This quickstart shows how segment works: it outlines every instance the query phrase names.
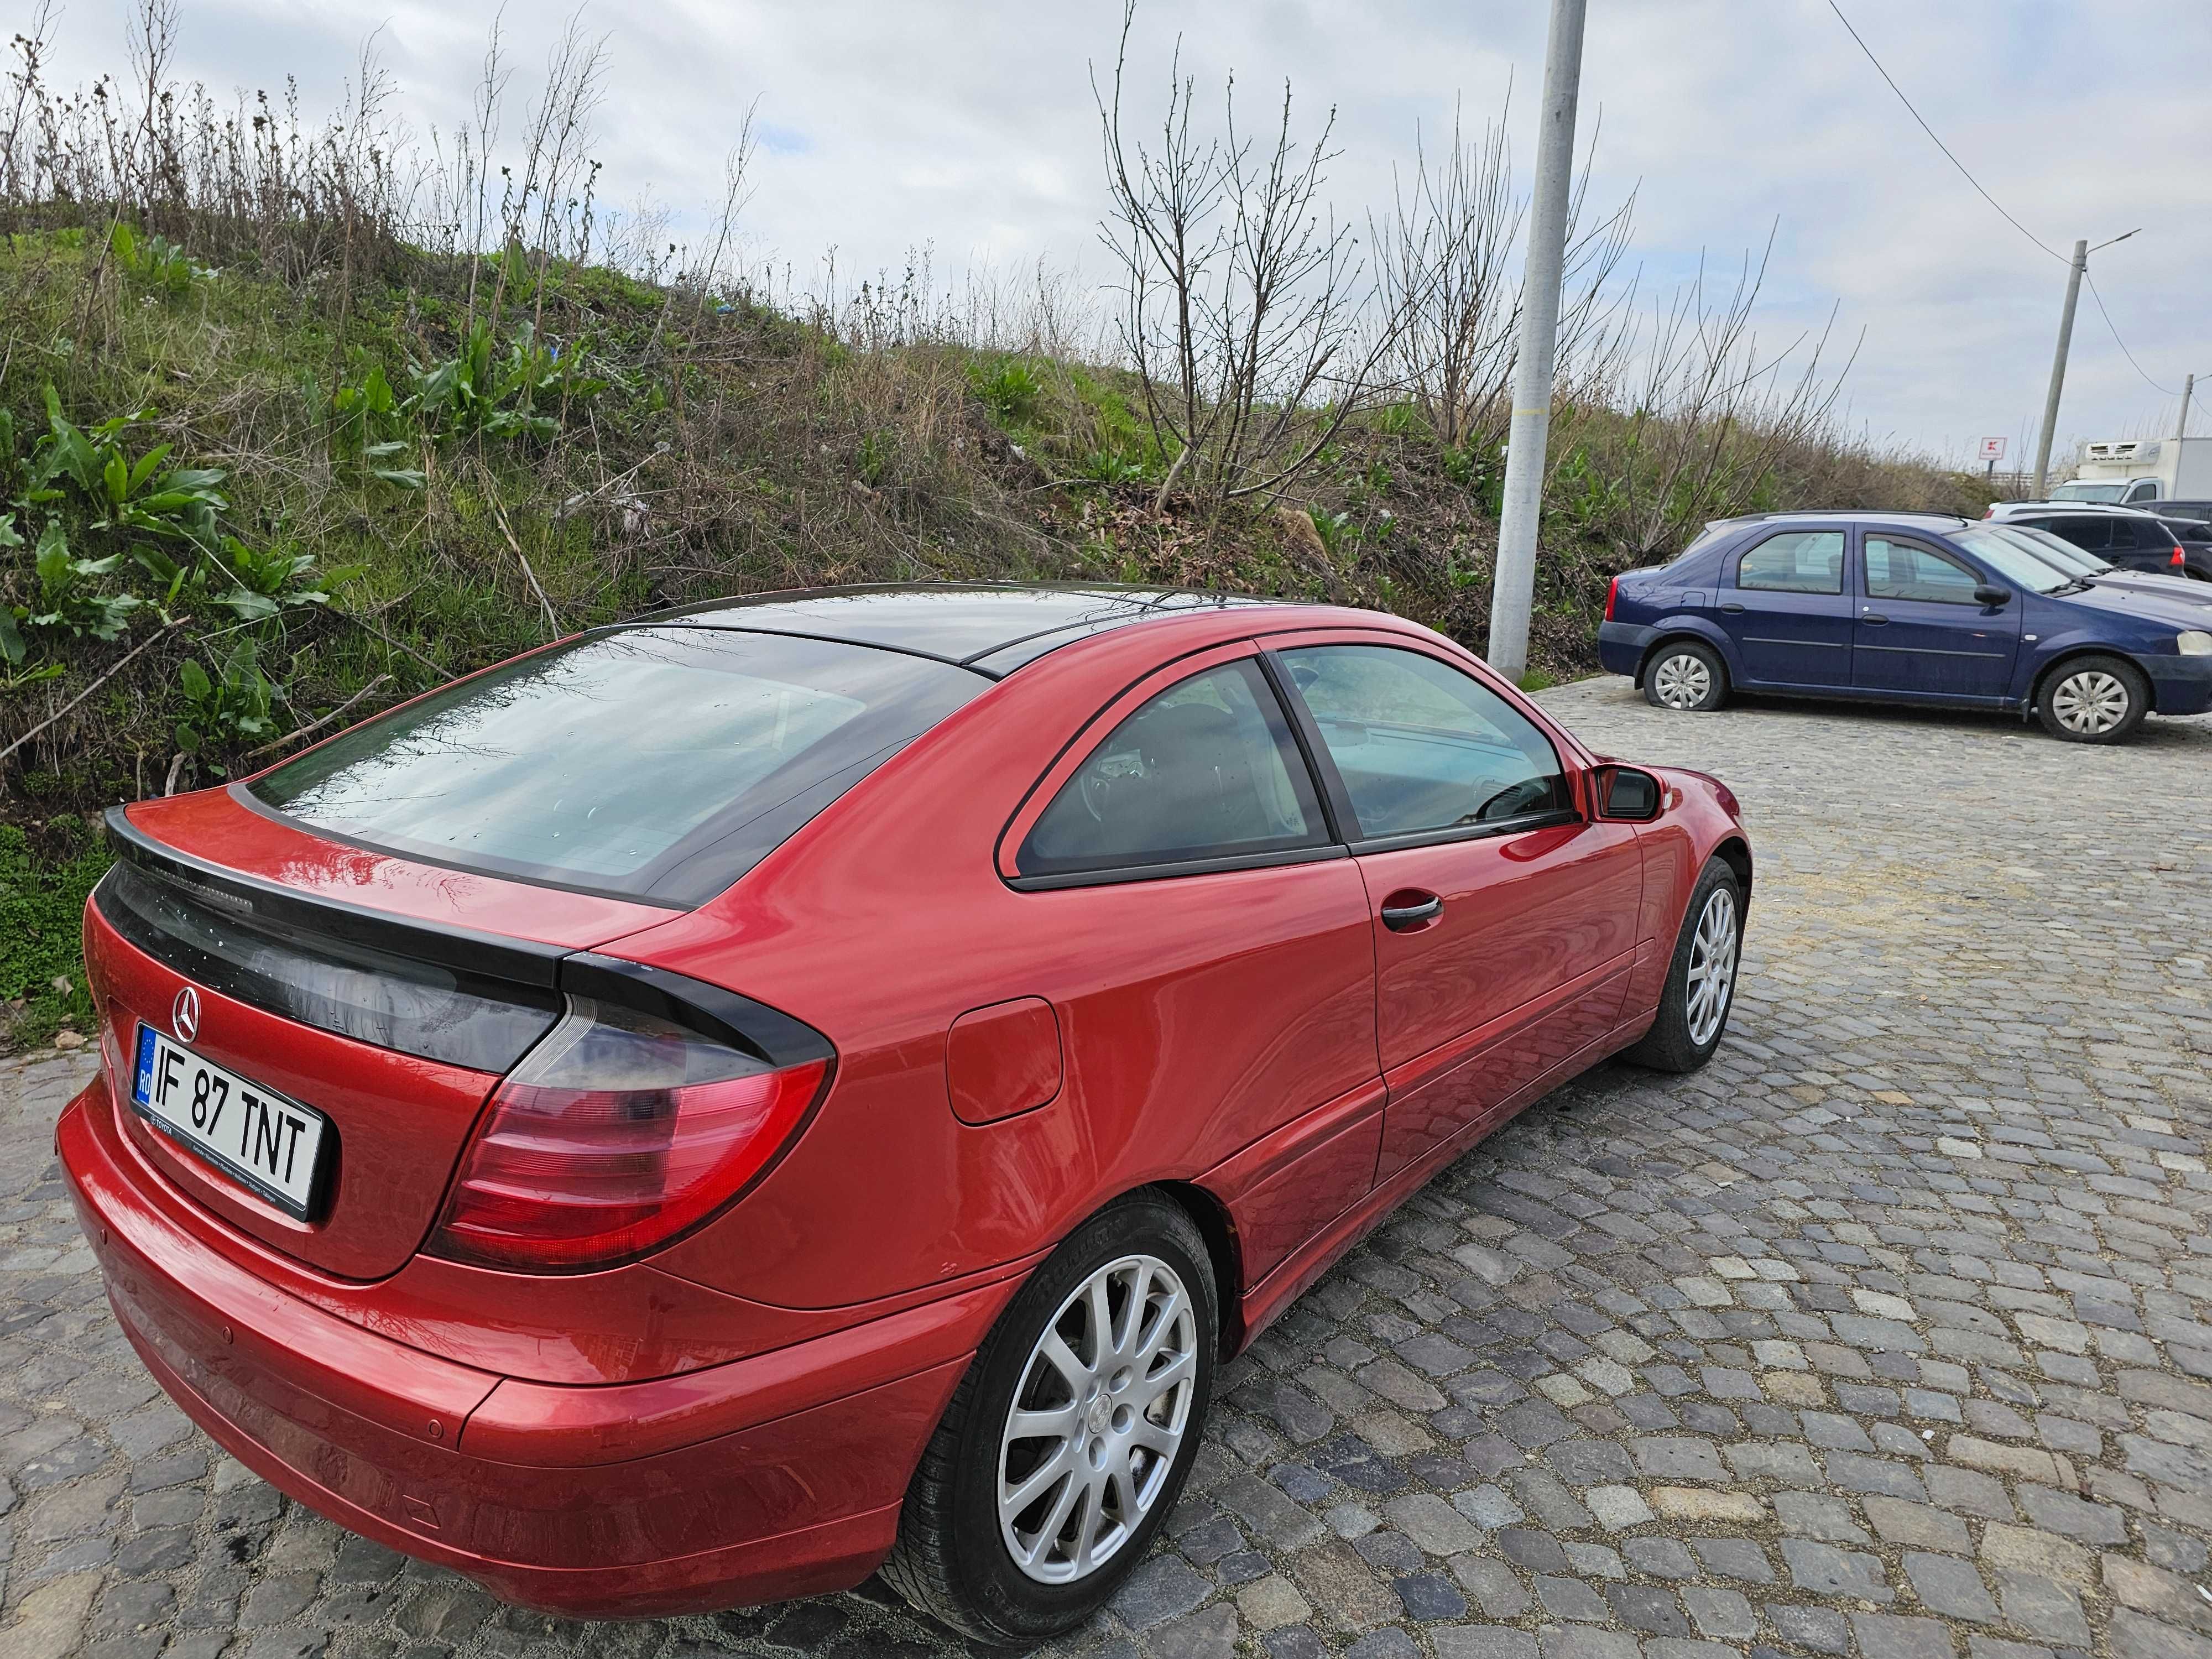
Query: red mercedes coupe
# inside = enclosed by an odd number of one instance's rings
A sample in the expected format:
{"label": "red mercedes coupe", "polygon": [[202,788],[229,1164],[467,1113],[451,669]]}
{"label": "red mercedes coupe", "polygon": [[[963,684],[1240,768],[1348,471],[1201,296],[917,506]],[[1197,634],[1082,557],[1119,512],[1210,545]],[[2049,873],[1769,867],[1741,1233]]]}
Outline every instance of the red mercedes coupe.
{"label": "red mercedes coupe", "polygon": [[1462,647],[1405,620],[1359,611],[1154,590],[1009,586],[857,587],[724,601],[579,635],[425,696],[240,782],[110,812],[117,860],[84,920],[104,1066],[58,1121],[58,1152],[121,1324],[157,1380],[216,1441],[277,1487],[343,1526],[531,1606],[594,1616],[713,1609],[851,1586],[877,1570],[927,1612],[981,1638],[1028,1643],[1074,1626],[1105,1601],[1163,1523],[1198,1451],[1214,1372],[1407,1195],[1533,1099],[1609,1054],[1680,1071],[1709,1059],[1729,1018],[1753,864],[1734,797],[1710,777],[1597,757]]}

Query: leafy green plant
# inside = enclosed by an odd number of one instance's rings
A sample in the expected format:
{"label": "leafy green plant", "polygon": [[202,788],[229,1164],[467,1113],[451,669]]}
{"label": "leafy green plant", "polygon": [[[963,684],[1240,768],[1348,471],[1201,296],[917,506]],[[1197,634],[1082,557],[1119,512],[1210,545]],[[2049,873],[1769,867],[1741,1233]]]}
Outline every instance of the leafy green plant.
{"label": "leafy green plant", "polygon": [[1035,367],[1019,358],[1006,358],[994,364],[981,362],[970,365],[968,374],[973,391],[1001,427],[1026,426],[1033,418],[1045,391],[1045,381]]}
{"label": "leafy green plant", "polygon": [[369,477],[398,488],[420,491],[427,483],[422,471],[396,464],[412,451],[416,428],[414,409],[394,392],[380,364],[371,363],[356,385],[338,386],[329,400],[332,456],[343,465],[353,466]]}
{"label": "leafy green plant", "polygon": [[859,447],[857,473],[861,482],[872,489],[879,484],[886,472],[896,449],[896,440],[890,433],[879,431],[868,433],[862,437]]}
{"label": "leafy green plant", "polygon": [[1340,512],[1331,514],[1310,509],[1309,516],[1333,561],[1340,561],[1356,550],[1362,535],[1361,529],[1348,513]]}
{"label": "leafy green plant", "polygon": [[242,635],[212,675],[195,659],[188,659],[179,667],[179,680],[187,713],[174,726],[178,747],[185,753],[199,757],[213,745],[230,739],[264,737],[276,731],[270,711],[273,688],[259,667],[257,648],[251,635]]}
{"label": "leafy green plant", "polygon": [[35,447],[27,471],[27,502],[52,504],[69,494],[58,484],[70,484],[94,515],[92,529],[126,528],[159,536],[204,542],[213,535],[216,514],[229,505],[219,489],[226,475],[220,470],[165,466],[173,447],[159,444],[132,462],[119,437],[137,422],[135,416],[116,416],[88,430],[77,428],[63,413],[58,395],[50,383],[46,392],[50,430]]}
{"label": "leafy green plant", "polygon": [[480,321],[472,327],[460,355],[429,368],[412,368],[414,391],[408,403],[434,429],[469,437],[550,439],[559,429],[558,410],[563,404],[591,399],[607,387],[605,379],[576,374],[573,362],[562,363],[558,348],[543,343],[527,320],[521,323],[502,356],[489,323]]}
{"label": "leafy green plant", "polygon": [[1143,480],[1146,470],[1141,463],[1109,451],[1095,451],[1087,457],[1079,470],[1081,476],[1107,484],[1120,484]]}
{"label": "leafy green plant", "polygon": [[73,556],[60,521],[50,520],[39,538],[33,556],[39,597],[26,619],[32,628],[59,629],[73,635],[111,641],[118,636],[143,601],[129,592],[109,593],[102,591],[103,580],[120,563],[120,554],[94,560]]}
{"label": "leafy green plant", "polygon": [[140,239],[130,224],[118,220],[110,235],[110,251],[120,267],[128,276],[173,298],[188,293],[195,279],[213,277],[215,271],[192,264],[182,246],[157,234]]}

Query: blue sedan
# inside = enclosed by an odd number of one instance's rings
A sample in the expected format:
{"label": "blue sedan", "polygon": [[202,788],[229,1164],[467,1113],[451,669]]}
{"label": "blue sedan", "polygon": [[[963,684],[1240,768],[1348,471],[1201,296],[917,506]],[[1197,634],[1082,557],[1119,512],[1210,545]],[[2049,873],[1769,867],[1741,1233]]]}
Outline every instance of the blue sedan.
{"label": "blue sedan", "polygon": [[2032,711],[2057,738],[2106,744],[2129,737],[2148,713],[2194,715],[2212,708],[2212,619],[2203,606],[2070,574],[2002,524],[1922,514],[1797,513],[1719,521],[1672,563],[1615,578],[1600,632],[1600,656],[1607,671],[1633,678],[1653,704],[1684,711],[1716,708],[1734,691]]}

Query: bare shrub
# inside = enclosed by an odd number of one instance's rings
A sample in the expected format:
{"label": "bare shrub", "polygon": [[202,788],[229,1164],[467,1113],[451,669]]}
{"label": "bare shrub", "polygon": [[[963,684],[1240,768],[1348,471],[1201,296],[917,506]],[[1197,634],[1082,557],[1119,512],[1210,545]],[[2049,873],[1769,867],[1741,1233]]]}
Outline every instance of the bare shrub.
{"label": "bare shrub", "polygon": [[[1528,201],[1516,188],[1505,129],[1509,104],[1476,135],[1467,132],[1456,112],[1449,143],[1435,160],[1417,137],[1413,180],[1395,190],[1389,214],[1370,219],[1382,310],[1396,319],[1383,378],[1409,398],[1440,447],[1490,457],[1497,453],[1510,425],[1510,390],[1516,354],[1522,288],[1516,262]],[[1613,282],[1626,251],[1634,193],[1593,228],[1582,229],[1595,148],[1595,134],[1571,198],[1557,355],[1557,383],[1599,380],[1619,339],[1623,301]]]}
{"label": "bare shrub", "polygon": [[1775,353],[1762,353],[1753,323],[1771,243],[1754,264],[1748,253],[1726,295],[1715,297],[1702,262],[1697,276],[1654,307],[1650,330],[1620,347],[1631,365],[1619,378],[1579,386],[1555,437],[1553,491],[1624,553],[1639,556],[1682,544],[1705,520],[1746,510],[1774,485],[1780,465],[1791,456],[1839,443],[1834,414],[1850,361],[1832,372],[1825,365],[1834,321]]}
{"label": "bare shrub", "polygon": [[1395,318],[1367,329],[1372,296],[1350,228],[1334,220],[1322,197],[1335,118],[1333,110],[1310,142],[1294,137],[1288,83],[1270,137],[1263,141],[1237,130],[1233,76],[1224,88],[1224,137],[1204,140],[1194,132],[1194,81],[1182,75],[1179,50],[1170,77],[1156,150],[1125,134],[1123,105],[1134,0],[1127,0],[1110,95],[1096,87],[1111,210],[1100,231],[1121,275],[1118,343],[1141,383],[1145,410],[1160,450],[1174,457],[1157,496],[1162,510],[1179,481],[1189,489],[1211,522],[1231,500],[1272,497],[1296,477],[1376,392],[1377,370],[1395,338]]}

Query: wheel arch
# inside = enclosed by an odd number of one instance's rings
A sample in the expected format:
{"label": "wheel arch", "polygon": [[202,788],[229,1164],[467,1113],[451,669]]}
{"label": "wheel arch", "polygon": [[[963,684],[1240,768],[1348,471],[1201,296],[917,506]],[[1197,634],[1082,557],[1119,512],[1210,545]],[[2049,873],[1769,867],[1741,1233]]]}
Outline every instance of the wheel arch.
{"label": "wheel arch", "polygon": [[1243,1281],[1241,1250],[1234,1219],[1224,1202],[1217,1194],[1193,1182],[1163,1179],[1133,1192],[1154,1191],[1184,1212],[1198,1231],[1208,1251],[1215,1283],[1219,1322],[1219,1358],[1224,1360],[1241,1351],[1246,1336],[1242,1316]]}
{"label": "wheel arch", "polygon": [[2125,647],[2098,641],[2081,640],[2060,647],[2033,671],[2027,696],[2021,706],[2023,715],[2040,708],[2045,689],[2060,669],[2069,663],[2091,655],[2118,659],[2136,671],[2154,697],[2155,690],[2152,674],[2134,651]]}
{"label": "wheel arch", "polygon": [[1713,855],[1726,863],[1737,880],[1741,899],[1741,908],[1747,915],[1753,880],[1753,860],[1747,840],[1741,835],[1731,835],[1724,839],[1715,848]]}

